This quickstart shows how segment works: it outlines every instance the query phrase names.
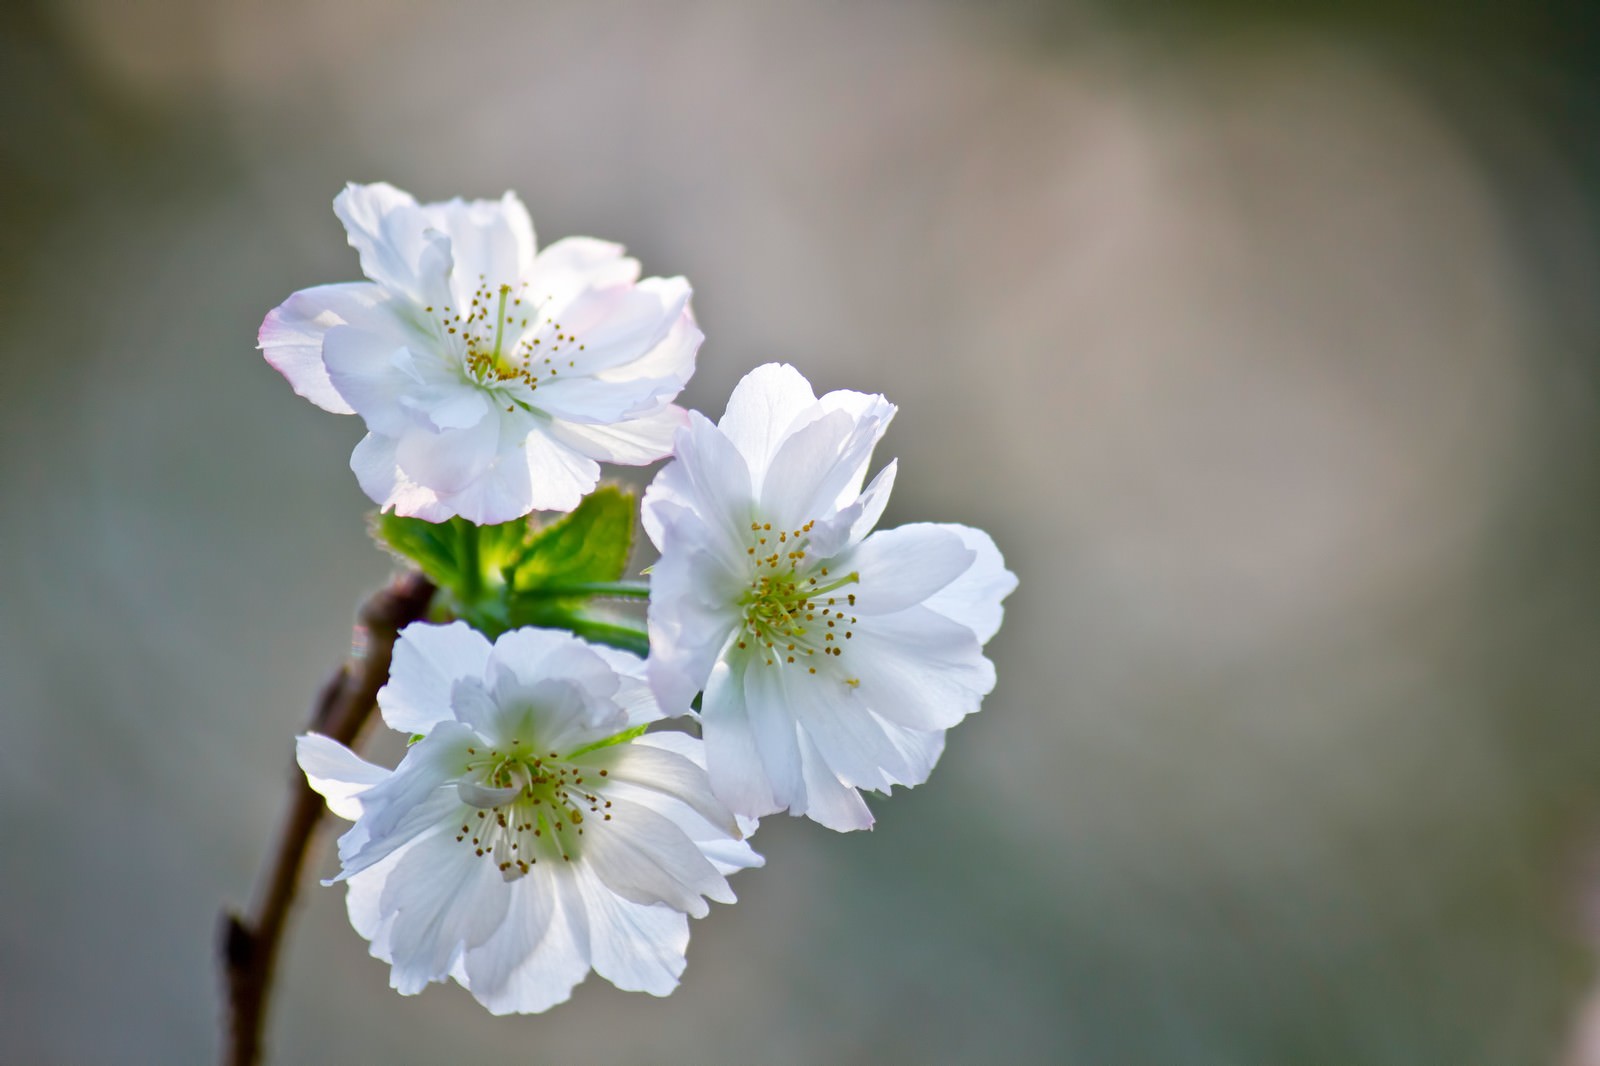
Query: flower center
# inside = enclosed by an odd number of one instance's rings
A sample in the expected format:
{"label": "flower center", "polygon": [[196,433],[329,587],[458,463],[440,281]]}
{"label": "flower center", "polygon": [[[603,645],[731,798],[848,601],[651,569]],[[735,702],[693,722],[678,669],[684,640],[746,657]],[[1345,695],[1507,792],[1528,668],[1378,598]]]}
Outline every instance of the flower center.
{"label": "flower center", "polygon": [[489,389],[518,383],[530,390],[536,390],[540,382],[557,377],[561,368],[575,369],[577,354],[587,347],[543,309],[543,304],[527,296],[525,283],[491,285],[482,274],[467,308],[425,307],[425,311],[436,318],[447,336],[459,339],[463,345],[462,366],[467,377]]}
{"label": "flower center", "polygon": [[840,577],[831,576],[828,567],[807,563],[808,534],[815,524],[810,521],[797,530],[773,532],[771,523],[750,523],[751,542],[746,551],[756,566],[754,575],[740,602],[743,610],[744,632],[736,647],[748,651],[753,644],[760,659],[770,666],[806,663],[808,673],[817,674],[815,655],[842,657],[842,644],[854,635],[848,627],[857,621],[847,610],[855,605],[855,594],[838,591],[860,580],[856,571]]}
{"label": "flower center", "polygon": [[611,803],[586,783],[586,773],[604,777],[608,771],[567,765],[556,753],[536,754],[530,746],[514,740],[506,751],[467,748],[466,774],[457,785],[468,810],[455,840],[472,848],[475,855],[493,861],[507,882],[527,874],[539,860],[570,862],[580,851],[585,819],[594,814],[609,822]]}

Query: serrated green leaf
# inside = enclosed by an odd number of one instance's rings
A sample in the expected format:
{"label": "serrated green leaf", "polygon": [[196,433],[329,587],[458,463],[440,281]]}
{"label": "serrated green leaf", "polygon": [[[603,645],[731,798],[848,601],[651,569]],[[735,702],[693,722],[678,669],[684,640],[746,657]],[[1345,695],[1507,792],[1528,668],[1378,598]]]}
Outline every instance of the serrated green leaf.
{"label": "serrated green leaf", "polygon": [[437,585],[452,592],[459,601],[476,601],[486,592],[504,583],[503,571],[522,556],[529,530],[525,519],[481,527],[457,516],[438,524],[389,513],[380,513],[373,520],[373,534],[380,544],[401,557],[413,562]]}
{"label": "serrated green leaf", "polygon": [[520,558],[505,575],[513,591],[527,591],[542,587],[618,581],[625,570],[632,545],[634,518],[634,499],[632,494],[612,486],[602,486],[583,500],[577,509],[536,532],[523,550]]}
{"label": "serrated green leaf", "polygon": [[403,559],[415,563],[429,579],[442,588],[452,588],[460,582],[461,574],[457,533],[454,522],[436,523],[380,512],[373,516],[371,531],[374,538],[383,547]]}
{"label": "serrated green leaf", "polygon": [[527,519],[481,527],[458,517],[439,524],[385,513],[375,516],[371,525],[375,539],[393,553],[416,564],[441,590],[436,602],[441,613],[464,620],[492,640],[509,629],[530,625],[565,629],[595,641],[646,655],[649,641],[641,630],[591,617],[583,609],[597,596],[643,597],[648,587],[620,581],[633,545],[634,495],[605,485],[584,499],[574,511],[540,528]]}

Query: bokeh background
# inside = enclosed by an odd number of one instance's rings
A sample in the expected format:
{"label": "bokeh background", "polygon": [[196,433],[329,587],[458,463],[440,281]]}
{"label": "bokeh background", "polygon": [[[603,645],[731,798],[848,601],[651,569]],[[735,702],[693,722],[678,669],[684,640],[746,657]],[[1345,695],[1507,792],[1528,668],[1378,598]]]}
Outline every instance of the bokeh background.
{"label": "bokeh background", "polygon": [[345,921],[341,891],[308,886],[291,930],[268,1041],[274,1061],[693,1063],[1523,1064],[1600,1062],[1600,1026],[1585,1022],[1600,931],[1600,229],[1600,20],[1586,4],[1137,2],[515,3],[12,0],[0,8],[0,708],[0,1062],[33,1064],[208,1062],[222,1032],[214,941],[220,907],[247,902],[286,795],[292,741],[318,684],[347,648],[352,611],[390,566],[364,539],[364,500],[345,464],[361,427],[298,400],[252,349],[260,317],[293,290],[358,274],[329,202],[346,180],[389,180],[427,199],[520,191],[544,240],[581,232],[626,242],[651,274],[688,274],[708,338],[685,402],[717,415],[734,381],[758,361],[791,360],[819,387],[885,391],[902,409],[879,458],[903,461],[888,523],[947,519],[989,528],[1023,581],[992,650],[1001,682],[981,714],[958,727],[930,784],[881,803],[875,832],[843,836],[777,817],[756,838],[770,865],[736,879],[742,902],[696,924],[684,986],[659,1002],[591,980],[548,1016],[493,1020],[453,985],[402,1000]]}

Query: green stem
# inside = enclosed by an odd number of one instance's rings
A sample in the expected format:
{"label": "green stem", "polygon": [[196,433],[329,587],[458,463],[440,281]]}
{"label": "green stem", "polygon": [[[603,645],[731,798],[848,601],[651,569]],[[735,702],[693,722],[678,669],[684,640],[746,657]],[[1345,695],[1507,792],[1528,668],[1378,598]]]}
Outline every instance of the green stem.
{"label": "green stem", "polygon": [[648,582],[619,582],[590,582],[540,586],[518,590],[518,595],[531,597],[550,598],[579,596],[598,597],[619,597],[645,599],[651,594]]}
{"label": "green stem", "polygon": [[579,617],[564,619],[562,625],[576,635],[586,640],[620,649],[645,658],[649,652],[649,638],[645,631],[629,626]]}

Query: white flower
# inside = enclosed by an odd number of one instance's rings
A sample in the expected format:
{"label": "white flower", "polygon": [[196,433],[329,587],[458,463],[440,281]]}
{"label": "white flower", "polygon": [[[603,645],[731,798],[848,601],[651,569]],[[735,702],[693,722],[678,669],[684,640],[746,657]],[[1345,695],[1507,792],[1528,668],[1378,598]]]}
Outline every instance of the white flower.
{"label": "white flower", "polygon": [[684,278],[638,280],[639,265],[617,245],[586,238],[565,238],[536,255],[532,225],[523,204],[509,191],[501,200],[418,204],[410,195],[382,183],[348,186],[333,203],[370,281],[319,286],[297,292],[264,319],[258,346],[298,393],[329,412],[360,414],[369,430],[350,462],[364,491],[385,510],[438,522],[459,515],[481,525],[509,521],[536,509],[571,510],[598,481],[598,461],[640,466],[666,456],[684,413],[670,403],[691,376],[701,335],[689,307],[690,289]]}
{"label": "white flower", "polygon": [[717,796],[742,815],[759,816],[784,808],[838,830],[868,828],[874,820],[858,792],[924,782],[943,749],[944,731],[974,710],[994,685],[994,670],[981,648],[1001,625],[1001,601],[1017,584],[988,535],[965,526],[919,524],[871,534],[893,486],[893,462],[861,490],[870,455],[896,409],[882,397],[839,390],[817,399],[803,376],[785,364],[756,368],[735,388],[720,424],[694,413],[675,443],[676,460],[663,469],[644,495],[643,524],[662,555],[652,572],[649,612],[651,685],[668,713],[682,712],[702,689],[701,721],[711,782]]}
{"label": "white flower", "polygon": [[375,956],[392,964],[391,984],[404,995],[451,976],[493,1013],[538,1012],[566,1000],[591,969],[620,988],[667,995],[686,966],[687,917],[707,914],[707,900],[734,901],[724,875],[763,861],[741,841],[741,827],[710,791],[697,739],[667,731],[628,738],[627,733],[660,716],[638,658],[552,630],[524,629],[503,634],[494,645],[462,622],[446,626],[410,625],[397,643],[389,682],[378,695],[387,724],[406,734],[422,734],[393,772],[366,762],[338,743],[313,733],[298,739],[298,763],[335,813],[356,823],[339,841],[340,880],[348,881],[348,916]]}

